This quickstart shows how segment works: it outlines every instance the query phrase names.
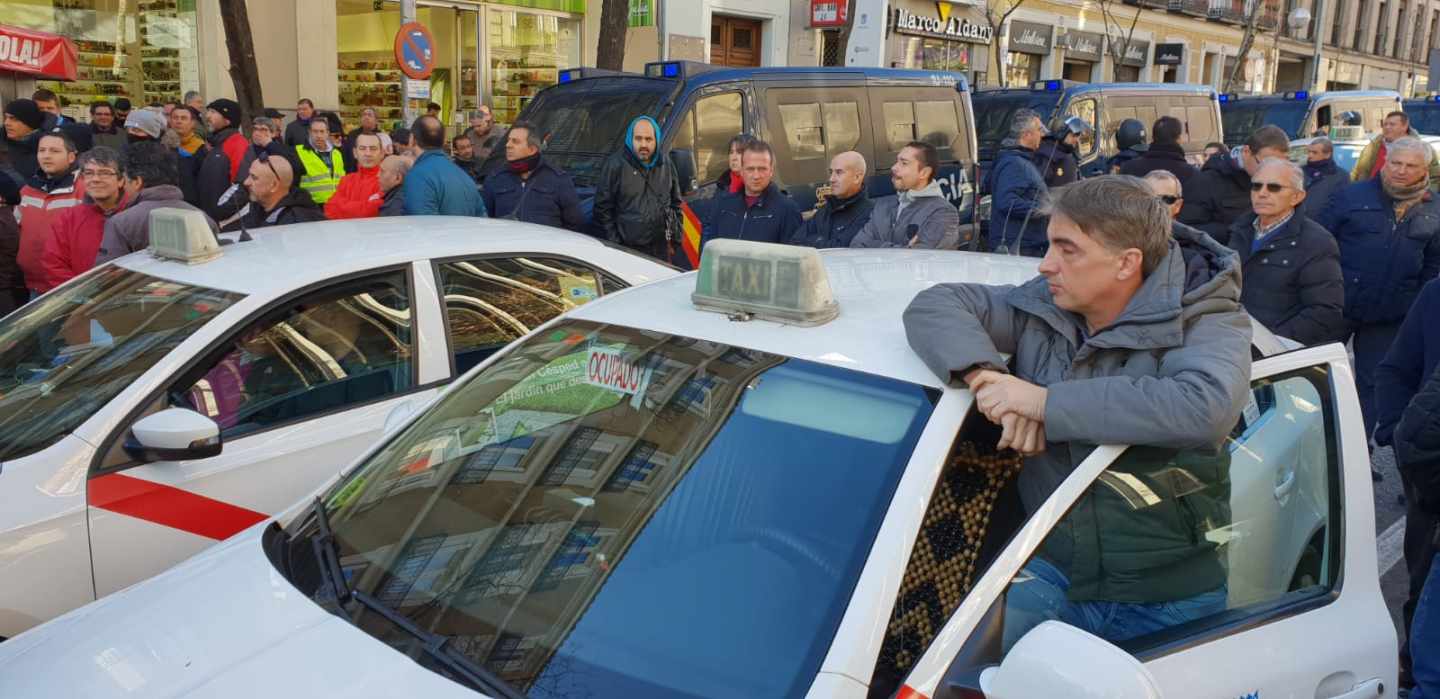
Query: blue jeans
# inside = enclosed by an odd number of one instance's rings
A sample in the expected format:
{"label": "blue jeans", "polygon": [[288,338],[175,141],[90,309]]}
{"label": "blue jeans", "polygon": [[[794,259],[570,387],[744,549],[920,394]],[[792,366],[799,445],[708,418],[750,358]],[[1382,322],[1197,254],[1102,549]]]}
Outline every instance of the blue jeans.
{"label": "blue jeans", "polygon": [[1108,641],[1116,642],[1138,637],[1222,612],[1227,608],[1228,592],[1226,586],[1185,599],[1155,603],[1135,603],[1102,601],[1070,602],[1066,596],[1071,583],[1063,572],[1047,561],[1037,557],[1028,563],[1008,589],[1005,614],[1004,647],[1006,651],[1034,627],[1047,620],[1057,620],[1084,630]]}
{"label": "blue jeans", "polygon": [[1422,593],[1417,604],[1407,641],[1410,651],[1412,676],[1416,684],[1409,695],[1410,699],[1440,699],[1440,555],[1437,555],[1432,564]]}

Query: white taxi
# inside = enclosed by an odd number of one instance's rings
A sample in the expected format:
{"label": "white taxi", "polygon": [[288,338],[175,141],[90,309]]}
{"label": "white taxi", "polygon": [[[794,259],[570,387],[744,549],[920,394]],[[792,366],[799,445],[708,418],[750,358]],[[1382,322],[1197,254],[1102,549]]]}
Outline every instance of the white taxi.
{"label": "white taxi", "polygon": [[[466,375],[309,500],[148,581],[0,644],[0,696],[608,697],[1025,698],[1379,697],[1396,685],[1396,637],[1378,587],[1368,455],[1350,368],[1340,345],[1284,352],[1255,361],[1253,398],[1224,446],[1209,453],[1099,446],[1035,512],[1024,513],[1013,483],[1019,457],[995,450],[997,428],[975,413],[970,392],[943,385],[908,348],[900,314],[917,292],[937,282],[1017,283],[1034,275],[1034,259],[935,251],[826,251],[717,240],[696,272],[598,301],[545,325]],[[1224,592],[1204,615],[1163,597],[1170,580],[1154,579],[1157,615],[1175,621],[1122,637],[1102,638],[1052,618],[1007,639],[1007,614],[1038,555],[1098,498],[1131,511],[1132,524],[1182,525]],[[1262,330],[1257,354],[1280,347]]]}
{"label": "white taxi", "polygon": [[425,402],[445,384],[500,348],[564,311],[618,289],[678,274],[664,265],[583,236],[515,222],[433,217],[330,222],[263,230],[247,241],[218,247],[207,228],[190,248],[185,216],[161,211],[153,223],[160,254],[136,253],[74,280],[0,321],[0,638],[8,637],[151,575],[278,512],[331,478],[381,436],[388,415]]}

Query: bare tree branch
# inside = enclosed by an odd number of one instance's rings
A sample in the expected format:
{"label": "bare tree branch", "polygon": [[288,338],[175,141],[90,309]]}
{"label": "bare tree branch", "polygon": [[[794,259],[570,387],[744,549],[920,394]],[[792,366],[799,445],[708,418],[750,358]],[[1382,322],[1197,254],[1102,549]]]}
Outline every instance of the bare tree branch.
{"label": "bare tree branch", "polygon": [[984,17],[991,31],[994,65],[990,72],[994,75],[998,85],[1002,87],[1007,86],[1007,78],[1004,68],[1002,45],[999,40],[1001,28],[1012,14],[1025,4],[1026,0],[987,0],[984,12]]}
{"label": "bare tree branch", "polygon": [[[1123,20],[1117,17],[1113,9],[1114,0],[1098,0],[1102,16],[1102,25],[1105,30],[1107,51],[1111,58],[1112,80],[1119,81],[1120,69],[1123,65],[1125,56],[1128,51],[1143,8],[1136,6],[1134,15],[1130,19],[1128,29],[1123,25]],[[1110,29],[1114,26],[1114,32]]]}
{"label": "bare tree branch", "polygon": [[1265,0],[1247,0],[1252,4],[1244,20],[1242,40],[1237,53],[1235,65],[1228,76],[1221,91],[1227,93],[1232,92],[1234,85],[1246,63],[1248,54],[1253,45],[1257,30],[1257,20],[1261,10],[1266,4]]}

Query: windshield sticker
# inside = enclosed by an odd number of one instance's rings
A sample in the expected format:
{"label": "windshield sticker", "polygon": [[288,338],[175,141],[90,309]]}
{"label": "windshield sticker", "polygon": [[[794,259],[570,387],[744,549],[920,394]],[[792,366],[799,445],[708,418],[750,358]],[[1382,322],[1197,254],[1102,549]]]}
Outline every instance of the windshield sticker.
{"label": "windshield sticker", "polygon": [[557,278],[564,299],[576,306],[583,305],[597,298],[598,294],[597,284],[593,278],[587,278],[563,275]]}

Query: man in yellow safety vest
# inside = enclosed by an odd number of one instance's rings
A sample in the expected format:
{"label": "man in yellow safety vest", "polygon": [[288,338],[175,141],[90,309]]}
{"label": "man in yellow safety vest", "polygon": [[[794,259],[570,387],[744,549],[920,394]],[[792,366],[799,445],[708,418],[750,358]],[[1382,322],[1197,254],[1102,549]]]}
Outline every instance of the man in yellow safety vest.
{"label": "man in yellow safety vest", "polygon": [[316,118],[311,120],[309,127],[309,142],[296,146],[296,152],[303,169],[300,179],[299,187],[309,193],[316,204],[323,206],[334,194],[342,177],[346,174],[340,150],[334,146],[330,138],[328,122],[323,118]]}

